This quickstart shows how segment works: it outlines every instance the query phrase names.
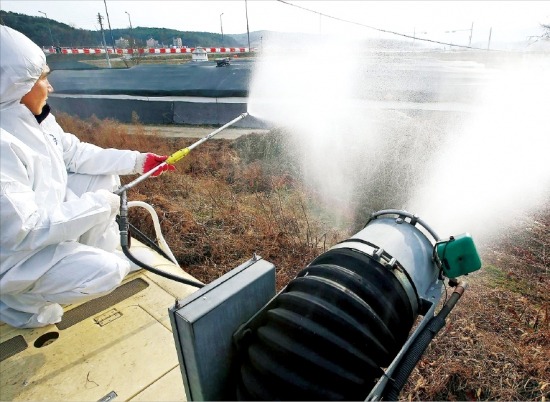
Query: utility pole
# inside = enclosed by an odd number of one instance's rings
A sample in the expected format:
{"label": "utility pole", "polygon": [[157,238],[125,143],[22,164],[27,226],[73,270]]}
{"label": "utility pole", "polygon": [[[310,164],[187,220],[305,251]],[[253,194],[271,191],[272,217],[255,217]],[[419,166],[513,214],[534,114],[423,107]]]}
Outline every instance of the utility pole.
{"label": "utility pole", "polygon": [[133,30],[130,15],[126,10],[125,12],[128,16],[130,27],[130,43],[132,51],[132,55],[133,55],[133,51],[135,46],[135,42],[133,38]]}
{"label": "utility pole", "polygon": [[224,13],[221,13],[220,16],[220,23],[222,39],[222,48],[223,46],[224,39],[223,28],[222,17]]}
{"label": "utility pole", "polygon": [[50,36],[52,43],[52,47],[55,47],[55,45],[53,37],[50,26],[49,20],[46,13],[41,11],[38,11],[39,13],[44,14],[44,15],[46,19],[47,24],[50,35]]}
{"label": "utility pole", "polygon": [[100,25],[103,41],[105,51],[106,55],[107,63],[108,63],[108,67],[111,68],[111,65],[109,57],[105,39],[105,36],[102,23],[102,17],[99,12],[98,15],[98,21]]}
{"label": "utility pole", "polygon": [[115,43],[112,31],[109,17],[107,7],[106,0],[104,0],[106,15],[106,16],[108,23],[110,34],[112,42],[112,47],[114,51],[115,48]]}
{"label": "utility pole", "polygon": [[470,31],[469,44],[468,46],[471,46],[471,42],[473,33],[473,28],[474,22],[472,22]]}
{"label": "utility pole", "polygon": [[487,50],[490,50],[490,45],[492,30],[492,26],[490,29],[488,43]]}
{"label": "utility pole", "polygon": [[250,44],[249,26],[248,20],[247,5],[247,0],[245,0],[245,10],[246,14],[247,28],[248,46],[249,52],[251,51]]}

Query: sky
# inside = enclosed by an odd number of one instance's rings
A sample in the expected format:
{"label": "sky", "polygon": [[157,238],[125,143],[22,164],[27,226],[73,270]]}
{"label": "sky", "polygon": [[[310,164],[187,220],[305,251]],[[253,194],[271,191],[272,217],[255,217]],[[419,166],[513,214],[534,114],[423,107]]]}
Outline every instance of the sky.
{"label": "sky", "polygon": [[441,41],[467,45],[472,32],[472,43],[487,43],[491,33],[491,43],[524,41],[530,36],[542,35],[541,23],[550,24],[550,1],[369,1],[361,0],[351,1],[247,0],[202,1],[180,0],[163,1],[95,0],[51,0],[47,1],[19,0],[2,0],[0,9],[35,16],[44,16],[83,29],[98,30],[97,13],[105,17],[107,8],[111,28],[128,28],[131,20],[132,26],[171,28],[183,31],[204,31],[228,34],[247,33],[247,13],[249,31],[266,30],[284,32],[338,34],[380,38],[396,37],[365,26]]}

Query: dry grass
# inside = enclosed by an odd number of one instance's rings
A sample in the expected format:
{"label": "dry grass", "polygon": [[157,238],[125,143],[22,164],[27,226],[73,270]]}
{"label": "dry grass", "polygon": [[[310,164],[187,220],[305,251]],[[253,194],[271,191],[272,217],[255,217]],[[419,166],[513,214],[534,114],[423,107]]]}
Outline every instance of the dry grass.
{"label": "dry grass", "polygon": [[[312,217],[311,209],[316,205],[311,196],[283,170],[260,163],[249,148],[250,136],[238,141],[215,139],[204,143],[176,165],[176,171],[141,183],[129,191],[128,199],[149,202],[159,214],[162,231],[180,265],[189,273],[201,281],[208,283],[252,257],[255,253],[277,265],[277,285],[280,290],[306,263],[343,235],[326,223]],[[101,146],[168,154],[194,143],[194,138],[164,138],[144,134],[145,127],[137,125],[130,135],[126,128],[117,122],[93,118],[81,121],[62,114],[56,117],[66,131],[77,133],[81,140]],[[152,236],[147,212],[138,209],[130,211],[131,222],[144,233]],[[129,176],[121,179],[126,182],[136,177]],[[239,155],[247,154],[244,163]]]}
{"label": "dry grass", "polygon": [[[281,155],[279,143],[256,134],[234,141],[216,139],[204,143],[178,164],[176,172],[145,181],[130,191],[129,198],[143,200],[153,205],[160,216],[163,232],[177,259],[185,270],[200,280],[209,282],[243,262],[256,253],[277,265],[277,285],[280,290],[301,268],[322,251],[347,235],[320,217],[314,196],[303,188],[289,160],[273,158]],[[401,399],[418,400],[547,400],[550,395],[550,299],[548,292],[550,281],[550,207],[534,215],[526,216],[516,230],[506,232],[492,243],[480,248],[485,267],[469,277],[470,287],[449,317],[447,324],[432,343],[414,371],[401,395]],[[131,136],[123,126],[115,122],[92,119],[81,121],[62,115],[57,118],[67,131],[78,133],[81,139],[101,146],[133,149],[168,154],[193,142],[189,139],[170,139],[144,135],[145,128],[138,125]],[[148,225],[146,216],[137,214],[131,217],[134,224],[148,234]]]}
{"label": "dry grass", "polygon": [[548,292],[550,285],[550,262],[548,255],[550,244],[550,211],[548,208],[526,217],[516,229],[504,232],[490,245],[486,245],[480,249],[484,263],[483,269],[469,278],[470,287],[451,315],[446,326],[430,346],[411,376],[407,386],[401,395],[403,399],[426,400],[547,400],[550,396],[550,299]]}

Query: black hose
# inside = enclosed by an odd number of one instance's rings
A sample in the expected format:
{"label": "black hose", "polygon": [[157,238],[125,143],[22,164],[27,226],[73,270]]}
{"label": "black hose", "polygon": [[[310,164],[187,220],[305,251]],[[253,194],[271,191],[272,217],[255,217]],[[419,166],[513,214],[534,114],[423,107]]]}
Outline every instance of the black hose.
{"label": "black hose", "polygon": [[126,257],[132,262],[141,267],[160,276],[185,284],[200,288],[204,287],[205,285],[199,282],[187,279],[152,267],[140,261],[131,254],[129,250],[129,232],[128,209],[126,191],[122,191],[120,195],[121,200],[120,207],[120,214],[117,220],[119,228],[121,248]]}
{"label": "black hose", "polygon": [[442,308],[438,315],[433,317],[419,334],[407,350],[403,356],[392,376],[392,380],[385,389],[383,395],[384,400],[394,401],[398,400],[399,394],[406,383],[410,375],[430,343],[440,330],[444,327],[446,318],[452,309],[453,309],[465,290],[463,285],[459,285]]}
{"label": "black hose", "polygon": [[158,246],[155,242],[142,232],[136,227],[130,223],[129,226],[130,230],[128,234],[142,242],[147,246],[151,248],[165,258],[171,262],[172,258]]}
{"label": "black hose", "polygon": [[151,272],[163,277],[185,284],[197,287],[197,288],[201,288],[205,286],[204,284],[191,280],[157,269],[146,264],[134,257],[130,252],[128,246],[121,246],[122,250],[126,257],[137,265]]}
{"label": "black hose", "polygon": [[[135,238],[149,247],[168,260],[172,261],[172,257],[171,257],[163,250],[151,239],[141,231],[137,227],[132,224],[128,222],[128,233],[123,235]],[[120,215],[116,215],[116,223],[120,226],[120,219],[122,219]],[[129,239],[128,241],[128,246],[131,247]]]}

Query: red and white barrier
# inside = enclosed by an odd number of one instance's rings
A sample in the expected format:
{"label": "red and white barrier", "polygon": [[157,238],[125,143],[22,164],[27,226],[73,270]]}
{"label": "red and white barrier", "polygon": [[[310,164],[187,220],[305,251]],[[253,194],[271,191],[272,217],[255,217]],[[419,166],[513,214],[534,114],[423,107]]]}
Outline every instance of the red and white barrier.
{"label": "red and white barrier", "polygon": [[[196,48],[140,48],[136,49],[108,48],[61,48],[59,54],[105,54],[106,52],[109,54],[117,54],[121,55],[126,54],[167,54],[192,53]],[[243,47],[223,47],[219,48],[209,47],[201,47],[208,53],[242,53],[249,52],[249,48]],[[44,54],[54,54],[58,53],[54,47],[47,48],[43,48]]]}

